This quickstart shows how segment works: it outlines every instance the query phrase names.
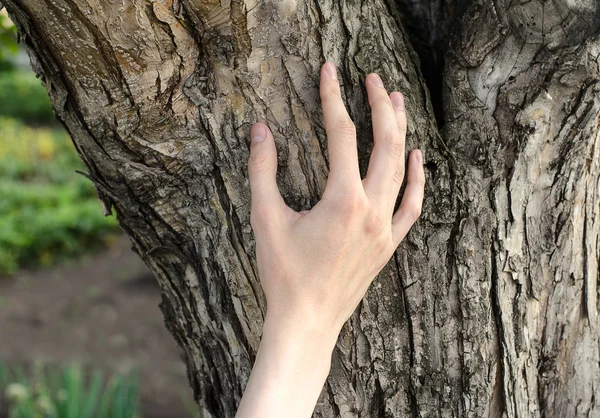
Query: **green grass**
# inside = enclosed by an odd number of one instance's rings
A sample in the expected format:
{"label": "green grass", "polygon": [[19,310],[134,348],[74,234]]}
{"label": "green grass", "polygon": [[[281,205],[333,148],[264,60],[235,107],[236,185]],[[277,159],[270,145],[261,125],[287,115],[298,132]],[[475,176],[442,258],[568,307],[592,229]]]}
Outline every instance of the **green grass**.
{"label": "green grass", "polygon": [[63,258],[77,256],[103,244],[117,229],[114,217],[103,217],[92,183],[74,170],[85,170],[66,132],[57,129],[29,127],[14,119],[0,117],[0,274],[11,274],[21,267],[46,266]]}
{"label": "green grass", "polygon": [[80,366],[69,366],[62,369],[46,366],[35,366],[29,374],[22,368],[14,368],[10,370],[5,366],[0,364],[0,390],[8,402],[10,418],[138,418],[138,378],[134,375],[115,374],[107,380],[98,369],[87,375]]}

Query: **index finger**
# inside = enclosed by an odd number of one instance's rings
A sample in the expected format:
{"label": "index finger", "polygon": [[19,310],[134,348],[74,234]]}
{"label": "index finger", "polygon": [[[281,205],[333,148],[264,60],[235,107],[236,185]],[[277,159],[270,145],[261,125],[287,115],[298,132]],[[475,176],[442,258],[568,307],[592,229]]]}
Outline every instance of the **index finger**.
{"label": "index finger", "polygon": [[355,126],[350,117],[343,102],[339,83],[334,64],[328,61],[321,67],[320,93],[328,144],[330,172],[327,185],[333,184],[339,188],[354,187],[361,182],[359,168]]}

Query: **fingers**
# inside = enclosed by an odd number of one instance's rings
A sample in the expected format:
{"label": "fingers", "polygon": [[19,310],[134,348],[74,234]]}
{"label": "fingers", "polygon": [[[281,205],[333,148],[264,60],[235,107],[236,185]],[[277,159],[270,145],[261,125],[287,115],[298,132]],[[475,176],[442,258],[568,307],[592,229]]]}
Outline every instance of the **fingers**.
{"label": "fingers", "polygon": [[[399,130],[401,135],[406,136],[407,127],[406,112],[404,98],[403,94],[399,92],[394,92],[390,94],[390,99],[394,108],[395,113],[396,117],[397,126]],[[401,162],[404,163],[404,158],[401,158]]]}
{"label": "fingers", "polygon": [[280,193],[276,182],[277,162],[277,153],[273,137],[269,128],[263,123],[256,123],[251,130],[251,134],[250,157],[248,163],[248,169],[250,181],[251,197],[251,222],[254,229],[276,225],[281,219],[285,209],[287,208]]}
{"label": "fingers", "polygon": [[420,150],[414,150],[409,157],[407,184],[400,206],[392,218],[392,238],[395,245],[399,244],[419,217],[421,213],[424,194],[425,177],[423,166],[423,158]]}
{"label": "fingers", "polygon": [[404,176],[404,161],[406,120],[403,97],[400,93],[395,92],[389,97],[379,76],[373,73],[367,77],[366,85],[372,113],[372,119],[374,142],[374,147],[370,159],[367,175],[364,181],[365,191],[371,200],[387,206],[391,213]]}
{"label": "fingers", "polygon": [[348,114],[342,99],[339,82],[337,79],[335,66],[330,62],[326,62],[321,69],[320,93],[328,142],[330,170],[328,181],[328,185],[334,185],[340,190],[360,184],[360,174],[359,170],[355,126]]}

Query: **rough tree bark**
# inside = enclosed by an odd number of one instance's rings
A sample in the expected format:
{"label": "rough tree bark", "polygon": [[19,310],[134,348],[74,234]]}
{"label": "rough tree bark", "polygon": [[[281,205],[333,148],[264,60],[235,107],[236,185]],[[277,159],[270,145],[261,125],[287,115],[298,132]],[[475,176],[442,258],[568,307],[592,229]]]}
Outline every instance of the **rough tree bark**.
{"label": "rough tree bark", "polygon": [[[2,0],[18,29],[59,116],[71,134],[108,215],[112,210],[162,287],[165,322],[185,353],[191,385],[204,416],[232,417],[248,377],[259,340],[265,305],[258,280],[249,221],[249,191],[246,177],[247,137],[252,122],[265,119],[273,130],[279,150],[279,183],[286,201],[295,209],[306,209],[318,201],[327,177],[327,151],[317,91],[319,67],[326,58],[338,63],[345,98],[358,130],[361,167],[364,171],[372,143],[363,80],[368,72],[379,72],[389,88],[405,92],[409,114],[408,148],[424,149],[428,179],[424,213],[340,335],[330,376],[315,412],[315,417],[423,417],[428,416],[551,417],[600,416],[599,300],[600,88],[600,0],[475,1],[457,6],[454,1],[384,0],[361,1],[153,0]],[[422,58],[443,126],[438,131],[428,89],[409,38]],[[442,95],[438,70],[446,58]]]}

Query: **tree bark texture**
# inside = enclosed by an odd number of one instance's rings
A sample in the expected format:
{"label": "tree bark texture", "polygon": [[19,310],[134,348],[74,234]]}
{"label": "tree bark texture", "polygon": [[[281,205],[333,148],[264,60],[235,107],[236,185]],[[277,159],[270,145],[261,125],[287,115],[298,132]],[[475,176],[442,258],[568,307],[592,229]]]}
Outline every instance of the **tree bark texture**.
{"label": "tree bark texture", "polygon": [[[318,96],[319,67],[327,58],[338,65],[344,98],[358,131],[361,171],[365,172],[372,141],[363,76],[378,71],[389,89],[405,92],[409,121],[408,150],[419,146],[424,152],[427,181],[424,212],[342,332],[333,356],[331,373],[315,411],[315,417],[600,417],[599,291],[600,89],[600,2],[565,0],[438,2],[414,1],[98,0],[3,0],[63,123],[67,127],[97,189],[106,214],[114,211],[136,250],[153,271],[162,287],[165,322],[183,350],[192,387],[204,417],[233,417],[249,375],[259,341],[265,305],[257,273],[249,216],[250,199],[246,171],[249,128],[259,118],[272,128],[279,152],[278,181],[286,202],[297,210],[310,208],[322,194],[328,171],[326,141]],[[423,59],[424,73],[433,73],[445,56],[443,92],[431,81],[432,96],[439,98],[442,129],[438,130],[429,92],[409,37]],[[423,25],[408,25],[408,36],[401,23],[429,16]]]}

